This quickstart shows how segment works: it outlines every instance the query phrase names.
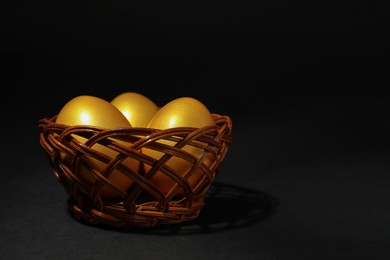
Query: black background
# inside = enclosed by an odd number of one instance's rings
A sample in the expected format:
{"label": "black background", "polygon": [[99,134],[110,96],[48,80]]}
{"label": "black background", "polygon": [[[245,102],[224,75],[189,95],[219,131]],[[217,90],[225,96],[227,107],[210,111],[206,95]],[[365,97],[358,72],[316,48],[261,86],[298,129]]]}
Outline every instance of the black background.
{"label": "black background", "polygon": [[[31,2],[14,1],[1,8],[2,118],[2,153],[0,234],[1,254],[5,259],[65,259],[77,257],[84,259],[128,259],[135,257],[158,259],[207,259],[386,259],[390,258],[389,159],[389,57],[388,45],[389,6],[369,4],[359,1],[317,3],[312,1],[210,1],[74,1]],[[204,102],[212,112],[228,115],[233,119],[233,142],[215,184],[220,193],[216,198],[210,198],[199,219],[190,225],[163,228],[146,232],[114,230],[83,225],[73,220],[66,212],[65,194],[54,178],[39,143],[38,120],[56,114],[69,99],[80,94],[91,94],[108,100],[125,91],[135,91],[146,95],[160,105],[179,96],[192,96]]]}

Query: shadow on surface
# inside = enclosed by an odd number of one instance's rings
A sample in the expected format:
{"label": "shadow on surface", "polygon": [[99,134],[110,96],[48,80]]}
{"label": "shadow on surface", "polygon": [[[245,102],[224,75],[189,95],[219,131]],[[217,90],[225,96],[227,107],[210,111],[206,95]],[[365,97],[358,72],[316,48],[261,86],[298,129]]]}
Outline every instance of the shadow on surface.
{"label": "shadow on surface", "polygon": [[[222,183],[214,183],[211,187],[205,201],[205,205],[196,219],[190,221],[186,221],[178,224],[164,224],[157,227],[148,229],[138,228],[120,228],[99,224],[93,226],[101,229],[110,230],[121,232],[133,233],[154,234],[166,235],[175,234],[191,234],[212,233],[239,228],[251,225],[260,222],[273,215],[273,214],[278,203],[276,199],[265,193],[257,190],[245,188],[234,185]],[[83,223],[87,225],[93,224]]]}

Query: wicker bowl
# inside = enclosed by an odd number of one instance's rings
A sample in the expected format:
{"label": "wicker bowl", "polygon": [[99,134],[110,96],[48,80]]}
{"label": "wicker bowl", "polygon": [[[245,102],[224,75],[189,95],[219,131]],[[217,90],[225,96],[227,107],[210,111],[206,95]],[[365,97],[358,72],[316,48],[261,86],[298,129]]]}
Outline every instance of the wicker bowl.
{"label": "wicker bowl", "polygon": [[[146,128],[122,128],[106,130],[89,126],[69,126],[55,123],[56,116],[41,119],[38,124],[40,143],[49,159],[54,176],[62,185],[68,195],[67,203],[70,211],[75,219],[92,224],[100,224],[118,227],[130,227],[149,228],[158,226],[162,224],[172,224],[196,219],[203,207],[206,195],[218,171],[231,143],[232,137],[232,122],[230,117],[212,113],[216,126],[197,128],[184,127],[161,130]],[[167,192],[160,189],[150,180],[156,172],[162,172],[175,181],[174,186]],[[108,179],[114,169],[121,172],[125,177],[131,179],[132,185],[124,192]],[[175,156],[188,161],[192,166],[190,170],[185,173],[178,172],[166,165],[167,160]],[[92,148],[94,144],[102,145],[117,152],[116,156],[111,158],[100,153]],[[143,147],[165,153],[159,160],[154,159],[141,152]],[[139,169],[135,172],[121,163],[128,157],[139,161]],[[93,182],[87,182],[81,178],[79,169],[81,165],[86,168],[94,178]],[[198,159],[181,148],[191,145],[203,150]],[[195,172],[203,174],[196,185],[189,185],[188,178]],[[104,170],[97,171],[93,165],[88,163],[87,157],[101,162],[104,166]],[[107,187],[118,195],[108,198],[100,195],[102,187]],[[176,142],[174,146],[163,145],[160,140],[167,140]],[[75,136],[86,138],[86,142],[81,143]],[[211,162],[205,163],[206,158],[212,158]],[[124,141],[130,145],[124,146]],[[147,165],[149,170],[145,171]]]}

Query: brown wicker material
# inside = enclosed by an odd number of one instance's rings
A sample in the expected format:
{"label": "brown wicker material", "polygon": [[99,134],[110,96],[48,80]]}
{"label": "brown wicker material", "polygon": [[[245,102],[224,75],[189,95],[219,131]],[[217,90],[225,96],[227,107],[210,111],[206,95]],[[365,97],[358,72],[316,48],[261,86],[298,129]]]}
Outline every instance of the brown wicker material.
{"label": "brown wicker material", "polygon": [[[70,210],[75,218],[93,224],[105,224],[118,227],[137,227],[146,228],[155,227],[161,224],[172,224],[195,219],[199,214],[204,205],[204,200],[208,190],[214,179],[227,152],[232,140],[232,122],[229,117],[217,114],[212,114],[217,126],[198,128],[190,128],[186,127],[161,130],[146,128],[122,128],[106,130],[89,126],[68,126],[55,123],[56,116],[39,120],[40,143],[49,159],[55,177],[62,185],[69,196],[67,201]],[[175,180],[175,185],[166,195],[150,180],[157,171],[163,172]],[[132,184],[125,193],[119,189],[107,179],[114,168],[132,180]],[[193,168],[186,176],[165,165],[166,161],[173,156],[177,156],[190,162]],[[93,185],[82,180],[77,170],[81,164],[89,169],[96,179]],[[113,158],[104,155],[91,148],[96,142],[118,152],[117,156]],[[201,171],[203,176],[199,183],[192,188],[186,179],[196,170]],[[203,153],[198,159],[181,149],[186,145],[192,145],[202,149]],[[141,166],[137,172],[120,163],[125,159],[130,157],[139,161]],[[158,161],[140,152],[142,147],[165,153]],[[104,172],[98,172],[88,161],[84,160],[85,156],[98,160],[106,166]],[[99,192],[104,187],[108,187],[119,195],[112,198],[101,197]],[[161,144],[156,141],[164,139],[177,142],[174,147]],[[83,144],[74,138],[76,134],[89,140]],[[203,162],[208,156],[213,158],[212,164],[208,166]],[[144,165],[150,165],[151,169],[146,172]],[[122,141],[130,144],[125,147]],[[179,195],[178,190],[184,191]],[[64,153],[68,159],[64,160]]]}

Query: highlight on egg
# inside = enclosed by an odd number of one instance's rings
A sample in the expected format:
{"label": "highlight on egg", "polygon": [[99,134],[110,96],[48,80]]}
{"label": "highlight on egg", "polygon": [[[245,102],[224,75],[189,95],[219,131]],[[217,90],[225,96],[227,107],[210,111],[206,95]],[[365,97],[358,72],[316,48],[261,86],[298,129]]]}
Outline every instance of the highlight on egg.
{"label": "highlight on egg", "polygon": [[[88,95],[81,95],[72,99],[65,104],[57,115],[56,123],[72,126],[78,125],[99,127],[104,129],[123,128],[130,128],[132,126],[124,115],[114,106],[109,102],[99,97]],[[118,170],[114,169],[108,179],[124,193],[129,188],[133,181]],[[89,184],[94,184],[97,180],[93,173],[81,164],[78,170],[81,179]],[[92,148],[99,152],[112,158],[117,156],[118,152],[100,144],[94,144]],[[100,172],[102,172],[106,166],[106,164],[85,154],[84,159],[96,169]],[[126,158],[122,163],[130,169],[137,172],[139,167],[139,161],[131,158]],[[100,196],[110,198],[117,196],[119,194],[106,186],[101,189]],[[83,144],[87,141],[86,138],[73,134],[74,138]],[[71,158],[69,156],[62,154],[63,158],[65,162],[70,163]],[[132,145],[130,144],[116,139],[115,141],[126,146]]]}
{"label": "highlight on egg", "polygon": [[[207,126],[214,126],[216,125],[211,113],[205,105],[200,101],[191,97],[180,97],[169,102],[159,109],[159,111],[153,116],[148,125],[149,128],[162,130],[171,128],[182,127],[190,127],[199,128]],[[162,172],[158,172],[152,177],[151,181],[161,189],[166,195],[177,182]],[[191,170],[192,164],[183,159],[174,156],[166,162],[166,165],[170,167],[183,176],[189,171]],[[198,169],[187,179],[191,188],[194,188],[201,180],[204,174]],[[204,150],[190,145],[186,145],[182,149],[187,152],[198,158],[202,155],[203,151]],[[143,153],[155,159],[160,159],[164,154],[164,153],[144,147],[142,150]],[[175,146],[176,142],[168,140],[160,140],[158,142],[171,146]],[[211,166],[213,159],[211,153],[204,162],[207,167]],[[146,172],[151,169],[151,165],[145,165]],[[179,195],[183,195],[184,191],[180,189],[177,194]]]}
{"label": "highlight on egg", "polygon": [[124,92],[115,97],[111,100],[111,104],[112,104],[120,110],[125,117],[126,117],[133,127],[147,127],[151,119],[154,115],[159,109],[156,103],[154,102],[148,97],[140,93],[134,92]]}

